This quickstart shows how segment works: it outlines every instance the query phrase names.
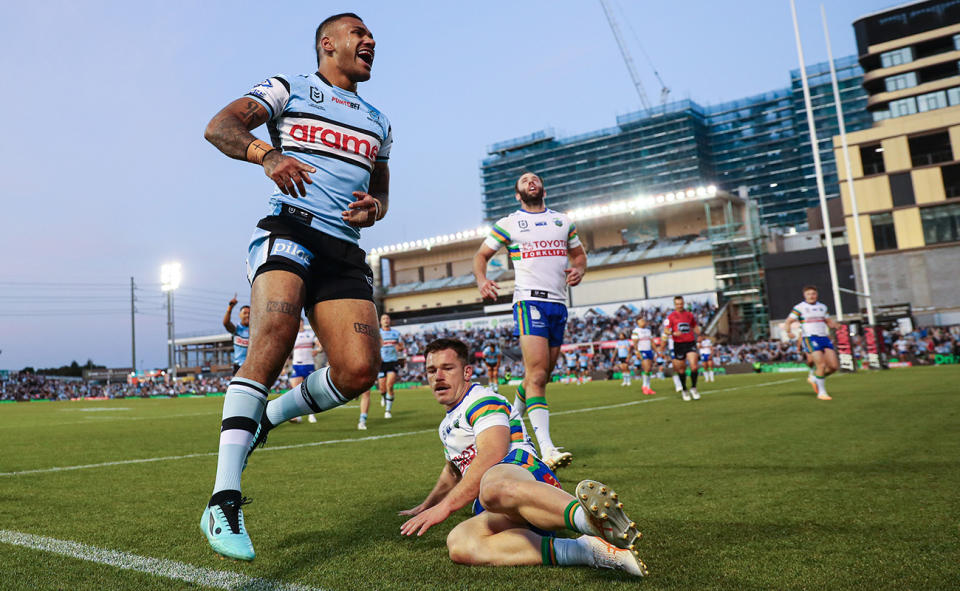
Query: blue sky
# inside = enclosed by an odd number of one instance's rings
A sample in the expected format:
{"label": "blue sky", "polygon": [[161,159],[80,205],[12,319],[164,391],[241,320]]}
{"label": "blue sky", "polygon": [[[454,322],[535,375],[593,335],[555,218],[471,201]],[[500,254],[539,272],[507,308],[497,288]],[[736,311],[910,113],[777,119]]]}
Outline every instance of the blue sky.
{"label": "blue sky", "polygon": [[[7,50],[0,59],[7,83],[5,140],[0,147],[0,191],[6,213],[0,234],[0,368],[56,365],[89,359],[112,366],[130,365],[129,277],[138,283],[137,356],[148,368],[166,364],[164,315],[158,285],[160,264],[173,259],[184,264],[184,282],[176,303],[178,335],[217,330],[227,300],[237,291],[246,302],[245,249],[254,225],[264,213],[271,184],[258,167],[225,158],[201,138],[204,126],[216,111],[270,74],[314,71],[313,34],[318,22],[333,12],[357,11],[373,31],[378,44],[372,80],[360,86],[360,94],[384,111],[393,123],[395,142],[391,157],[391,211],[387,219],[365,233],[360,245],[366,248],[476,227],[481,221],[479,166],[487,145],[551,126],[566,135],[612,126],[617,115],[639,109],[639,102],[599,3],[587,0],[452,2],[119,2],[34,0],[6,6],[0,28]],[[620,23],[650,97],[656,102],[659,89],[643,50],[672,90],[671,99],[691,98],[705,105],[785,87],[797,60],[788,0],[740,0],[736,2],[616,0]],[[862,0],[826,1],[835,57],[855,53],[852,20],[892,3]],[[817,1],[797,0],[808,64],[826,59]]]}

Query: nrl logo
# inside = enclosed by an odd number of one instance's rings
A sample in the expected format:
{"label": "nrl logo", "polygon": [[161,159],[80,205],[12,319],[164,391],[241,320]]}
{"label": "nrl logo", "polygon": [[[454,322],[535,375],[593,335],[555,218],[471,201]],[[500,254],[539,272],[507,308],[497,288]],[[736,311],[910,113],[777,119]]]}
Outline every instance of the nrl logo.
{"label": "nrl logo", "polygon": [[555,225],[559,227],[562,226],[562,221],[558,219],[554,219],[553,222],[554,220]]}
{"label": "nrl logo", "polygon": [[317,103],[322,103],[324,99],[323,93],[315,87],[311,86],[310,89],[310,99]]}

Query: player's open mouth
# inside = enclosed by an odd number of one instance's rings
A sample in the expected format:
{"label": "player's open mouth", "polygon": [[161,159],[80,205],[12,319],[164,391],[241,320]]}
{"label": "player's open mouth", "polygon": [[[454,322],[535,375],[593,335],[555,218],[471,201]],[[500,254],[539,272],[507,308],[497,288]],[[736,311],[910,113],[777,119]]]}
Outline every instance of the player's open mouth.
{"label": "player's open mouth", "polygon": [[369,48],[360,48],[357,52],[357,56],[365,63],[371,67],[374,59],[374,50]]}
{"label": "player's open mouth", "polygon": [[434,387],[434,392],[439,394],[440,393],[444,393],[450,390],[451,389],[449,385],[445,384],[436,384]]}

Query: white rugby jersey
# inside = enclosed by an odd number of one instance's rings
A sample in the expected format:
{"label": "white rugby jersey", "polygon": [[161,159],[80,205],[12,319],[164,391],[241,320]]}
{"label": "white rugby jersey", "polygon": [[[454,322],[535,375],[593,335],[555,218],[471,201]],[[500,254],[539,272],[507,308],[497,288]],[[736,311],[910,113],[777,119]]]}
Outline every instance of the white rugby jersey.
{"label": "white rugby jersey", "polygon": [[536,456],[538,455],[519,418],[511,418],[512,409],[506,399],[487,388],[474,382],[456,407],[448,411],[439,428],[439,435],[443,445],[446,459],[454,464],[462,475],[466,472],[476,455],[476,436],[490,427],[503,426],[510,429],[510,451],[522,449]]}
{"label": "white rugby jersey", "polygon": [[314,357],[313,352],[315,335],[311,327],[306,327],[298,333],[295,342],[292,355],[292,363],[295,365],[314,365]]}
{"label": "white rugby jersey", "polygon": [[497,251],[502,245],[507,247],[515,268],[515,285],[513,302],[530,300],[566,303],[567,295],[566,275],[564,271],[568,266],[568,250],[581,246],[575,225],[566,215],[547,208],[544,212],[531,213],[521,209],[497,221],[483,244]]}
{"label": "white rugby jersey", "polygon": [[704,338],[700,340],[699,354],[710,354],[712,351],[712,341],[708,338]]}
{"label": "white rugby jersey", "polygon": [[802,336],[806,337],[815,336],[829,336],[829,331],[826,321],[829,316],[827,306],[818,301],[814,304],[810,304],[805,301],[801,301],[800,303],[795,305],[787,319],[794,318],[801,322],[802,330]]}
{"label": "white rugby jersey", "polygon": [[648,327],[641,328],[636,326],[633,330],[631,338],[636,344],[637,351],[652,351],[652,341],[653,337],[652,330]]}

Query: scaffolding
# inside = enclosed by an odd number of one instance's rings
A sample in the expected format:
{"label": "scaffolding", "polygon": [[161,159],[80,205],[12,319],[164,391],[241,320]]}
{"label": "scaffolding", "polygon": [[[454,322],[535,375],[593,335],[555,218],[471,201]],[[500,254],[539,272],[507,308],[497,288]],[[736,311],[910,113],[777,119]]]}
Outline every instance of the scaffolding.
{"label": "scaffolding", "polygon": [[745,207],[734,209],[732,200],[704,204],[707,228],[706,233],[710,241],[718,294],[718,305],[729,310],[729,330],[728,341],[732,343],[750,342],[769,338],[769,314],[766,298],[763,258],[766,248],[766,242],[759,221],[758,205],[746,197],[745,190],[741,189],[740,195]]}

